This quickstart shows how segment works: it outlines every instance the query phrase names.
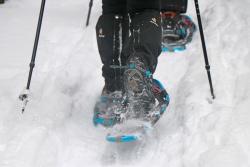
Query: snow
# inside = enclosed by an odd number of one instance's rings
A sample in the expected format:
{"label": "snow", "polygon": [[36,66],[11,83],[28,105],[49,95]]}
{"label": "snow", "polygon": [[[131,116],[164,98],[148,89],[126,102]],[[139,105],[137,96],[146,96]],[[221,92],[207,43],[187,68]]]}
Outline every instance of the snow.
{"label": "snow", "polygon": [[[98,53],[95,37],[95,24],[101,12],[101,1],[94,1],[90,27],[84,28],[88,5],[88,0],[53,0],[47,1],[35,68],[31,86],[31,99],[24,114],[21,114],[21,104],[17,97],[25,86],[29,69],[29,65],[39,11],[40,1],[24,0],[9,0],[4,4],[0,6],[0,126],[0,167],[73,167],[92,166],[96,167],[109,166],[145,166],[196,167],[250,167],[250,149],[250,85],[250,63],[248,42],[250,38],[248,27],[250,23],[249,13],[250,1],[246,0],[240,0],[200,1],[201,12],[216,96],[215,100],[211,99],[200,42],[199,33],[195,35],[193,41],[185,52],[172,54],[165,53],[161,55],[155,77],[163,82],[171,96],[171,103],[166,114],[162,118],[156,126],[153,139],[149,138],[145,142],[133,144],[108,144],[104,139],[106,132],[103,128],[95,128],[92,123],[93,107],[104,83],[101,74],[101,63]],[[189,1],[188,13],[197,23],[193,2]]]}

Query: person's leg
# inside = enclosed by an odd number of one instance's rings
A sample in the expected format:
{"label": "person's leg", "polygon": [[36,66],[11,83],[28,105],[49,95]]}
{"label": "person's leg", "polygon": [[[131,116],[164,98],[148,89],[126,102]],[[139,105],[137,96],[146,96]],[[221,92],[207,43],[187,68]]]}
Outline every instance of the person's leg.
{"label": "person's leg", "polygon": [[95,125],[100,124],[107,127],[111,127],[117,123],[120,119],[118,114],[113,112],[121,111],[123,108],[122,103],[118,103],[121,101],[122,77],[123,73],[121,68],[113,68],[110,66],[114,65],[121,66],[121,47],[123,39],[121,39],[124,33],[123,32],[129,24],[128,25],[128,20],[125,16],[127,11],[126,6],[126,0],[102,0],[103,8],[103,12],[98,21],[96,26],[96,30],[97,42],[99,51],[103,66],[102,70],[105,81],[105,85],[101,94],[101,98],[97,101],[94,110],[94,114],[93,121]]}
{"label": "person's leg", "polygon": [[157,64],[157,59],[161,52],[161,28],[160,5],[160,0],[128,0],[128,11],[130,16],[131,22],[130,29],[131,35],[129,39],[126,43],[124,50],[124,54],[125,54],[127,58],[135,54],[136,55],[143,58],[149,69],[152,73],[154,72]]}
{"label": "person's leg", "polygon": [[[155,101],[155,97],[152,91],[153,78],[152,74],[153,74],[156,68],[157,64],[157,59],[161,52],[161,41],[162,33],[161,28],[160,5],[160,0],[128,0],[128,10],[130,17],[131,22],[130,25],[130,34],[129,38],[125,43],[124,47],[123,52],[127,60],[127,68],[124,73],[124,86],[126,94],[129,102],[129,106],[135,114],[147,114],[151,110],[153,106]],[[143,118],[144,116],[139,115],[138,117]]]}
{"label": "person's leg", "polygon": [[96,26],[96,31],[98,47],[100,55],[103,65],[102,72],[103,70],[103,76],[105,79],[105,88],[108,92],[112,92],[121,89],[121,77],[122,73],[120,69],[111,68],[111,65],[120,65],[120,57],[121,53],[120,48],[122,44],[120,37],[120,33],[122,32],[122,28],[126,30],[126,24],[128,27],[128,21],[126,18],[126,0],[103,0],[103,13],[100,17]]}

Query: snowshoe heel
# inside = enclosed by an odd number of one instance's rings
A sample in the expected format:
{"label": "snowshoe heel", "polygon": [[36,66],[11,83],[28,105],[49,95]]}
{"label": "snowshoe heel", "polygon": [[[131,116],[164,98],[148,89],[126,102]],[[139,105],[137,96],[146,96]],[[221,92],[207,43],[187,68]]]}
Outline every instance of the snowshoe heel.
{"label": "snowshoe heel", "polygon": [[134,142],[138,140],[138,136],[134,135],[128,135],[116,136],[108,135],[107,134],[106,139],[108,142],[117,143],[125,143]]}

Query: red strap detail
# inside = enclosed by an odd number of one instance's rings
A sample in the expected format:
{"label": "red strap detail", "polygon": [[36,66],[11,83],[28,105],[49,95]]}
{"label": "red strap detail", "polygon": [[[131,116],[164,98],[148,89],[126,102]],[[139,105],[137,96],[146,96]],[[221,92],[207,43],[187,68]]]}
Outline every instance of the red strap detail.
{"label": "red strap detail", "polygon": [[170,18],[168,17],[173,18],[178,14],[174,12],[163,12],[165,13],[161,13],[162,18]]}

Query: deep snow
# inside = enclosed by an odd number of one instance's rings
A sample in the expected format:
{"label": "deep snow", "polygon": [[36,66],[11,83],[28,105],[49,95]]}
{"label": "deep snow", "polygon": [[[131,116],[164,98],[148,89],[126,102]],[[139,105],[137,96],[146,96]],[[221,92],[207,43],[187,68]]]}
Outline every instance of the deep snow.
{"label": "deep snow", "polygon": [[[250,149],[250,85],[250,62],[248,42],[250,40],[249,29],[250,19],[249,15],[250,1],[246,0],[236,1],[238,0],[200,1],[200,5],[206,38],[212,74],[217,100],[211,100],[200,41],[198,32],[194,37],[193,41],[185,52],[172,54],[165,53],[161,55],[155,77],[162,81],[171,95],[171,103],[167,112],[156,126],[154,134],[155,141],[151,137],[145,142],[137,144],[109,144],[104,140],[105,130],[101,128],[95,128],[92,124],[92,113],[94,104],[103,86],[103,80],[101,76],[101,65],[96,44],[94,26],[101,12],[100,0],[95,2],[91,18],[91,24],[88,28],[84,27],[88,4],[88,0],[53,0],[47,1],[36,64],[31,86],[32,93],[25,114],[21,115],[21,105],[17,97],[25,86],[27,77],[39,10],[40,1],[24,0],[8,0],[4,5],[0,5],[0,167],[35,167],[130,166],[154,166],[161,167],[165,166],[178,167],[250,167]],[[196,21],[194,5],[190,0],[188,14]]]}

